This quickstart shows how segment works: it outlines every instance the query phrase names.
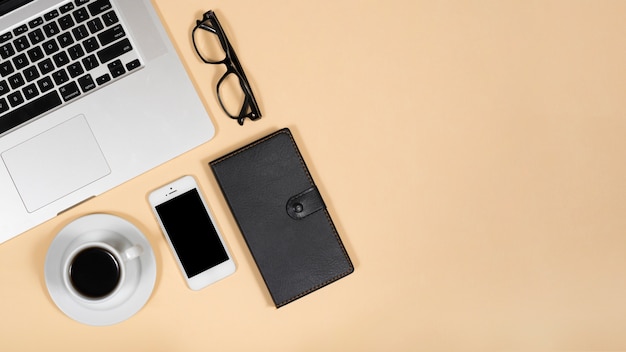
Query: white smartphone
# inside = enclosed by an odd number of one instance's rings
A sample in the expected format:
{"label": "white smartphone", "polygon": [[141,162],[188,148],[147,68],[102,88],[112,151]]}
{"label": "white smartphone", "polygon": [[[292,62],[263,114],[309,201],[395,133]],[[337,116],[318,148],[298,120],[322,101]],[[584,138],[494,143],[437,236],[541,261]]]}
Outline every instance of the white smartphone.
{"label": "white smartphone", "polygon": [[149,202],[154,212],[166,239],[183,274],[189,287],[194,290],[199,290],[235,272],[235,264],[216,225],[213,217],[207,205],[193,176],[185,176],[150,193]]}

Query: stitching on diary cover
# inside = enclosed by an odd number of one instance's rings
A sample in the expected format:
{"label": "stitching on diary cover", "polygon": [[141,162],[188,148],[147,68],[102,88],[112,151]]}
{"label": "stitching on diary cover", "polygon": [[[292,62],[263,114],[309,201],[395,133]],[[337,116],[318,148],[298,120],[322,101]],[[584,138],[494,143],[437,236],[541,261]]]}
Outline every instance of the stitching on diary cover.
{"label": "stitching on diary cover", "polygon": [[[340,247],[345,258],[349,264],[348,270],[324,282],[314,286],[299,294],[283,301],[277,304],[277,308],[283,306],[316,290],[342,278],[354,271],[354,267],[332,220],[326,207],[324,206],[323,211],[337,242]],[[300,162],[301,166],[309,181],[311,186],[317,187],[314,182],[294,139],[288,128],[284,128],[271,134],[214,161],[210,164],[216,164],[235,156],[264,142],[280,134],[286,134],[291,142]]]}

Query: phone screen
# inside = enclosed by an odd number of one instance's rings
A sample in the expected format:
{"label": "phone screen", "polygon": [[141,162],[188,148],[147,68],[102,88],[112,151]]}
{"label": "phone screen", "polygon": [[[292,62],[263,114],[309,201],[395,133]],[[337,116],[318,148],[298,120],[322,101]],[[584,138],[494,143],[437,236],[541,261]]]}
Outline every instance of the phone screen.
{"label": "phone screen", "polygon": [[186,273],[187,277],[191,278],[229,259],[225,249],[222,244],[212,221],[201,199],[197,189],[193,189],[154,207],[158,214]]}

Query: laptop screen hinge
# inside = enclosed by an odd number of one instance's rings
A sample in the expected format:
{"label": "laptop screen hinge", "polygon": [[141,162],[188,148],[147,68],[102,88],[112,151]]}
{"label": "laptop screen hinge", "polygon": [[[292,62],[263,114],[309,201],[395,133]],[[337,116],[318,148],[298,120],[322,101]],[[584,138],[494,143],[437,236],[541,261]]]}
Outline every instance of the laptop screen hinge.
{"label": "laptop screen hinge", "polygon": [[0,5],[0,16],[3,16],[16,9],[24,5],[33,1],[34,0],[10,0],[8,1],[3,1]]}

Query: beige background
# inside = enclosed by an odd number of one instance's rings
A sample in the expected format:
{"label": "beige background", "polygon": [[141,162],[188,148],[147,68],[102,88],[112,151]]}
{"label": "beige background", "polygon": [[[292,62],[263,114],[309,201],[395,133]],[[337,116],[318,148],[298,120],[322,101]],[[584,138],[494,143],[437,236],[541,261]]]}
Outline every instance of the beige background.
{"label": "beige background", "polygon": [[[416,0],[258,1],[154,0],[218,129],[214,140],[0,246],[0,351],[208,351],[212,350],[355,351],[558,349],[599,350],[626,349],[626,98],[626,1],[420,1]],[[281,127],[292,128],[356,267],[355,273],[278,311],[274,308],[206,162]],[[94,212],[114,213],[135,222],[153,245],[158,261],[157,285],[147,305],[131,319],[110,327],[87,327],[66,317],[49,298],[42,273],[46,251],[55,234],[72,219]],[[187,289],[146,202],[149,191],[186,173],[197,176],[239,266],[234,275],[197,293]],[[194,20],[209,8],[216,9],[256,91],[265,118],[241,127],[221,113],[212,89],[221,69],[197,62],[188,37]]]}

